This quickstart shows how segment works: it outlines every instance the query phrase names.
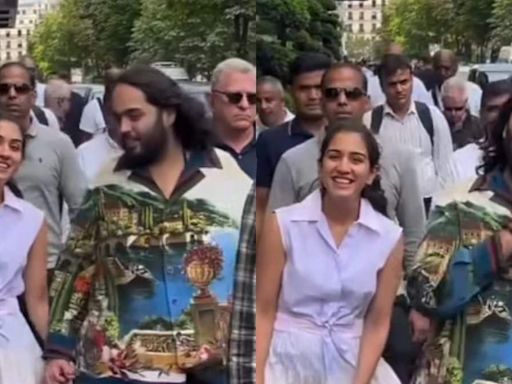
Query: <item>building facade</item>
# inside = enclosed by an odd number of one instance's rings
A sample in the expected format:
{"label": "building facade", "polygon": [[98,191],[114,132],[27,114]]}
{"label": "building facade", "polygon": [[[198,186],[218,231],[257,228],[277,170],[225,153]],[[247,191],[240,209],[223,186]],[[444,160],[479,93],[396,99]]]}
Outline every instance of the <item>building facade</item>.
{"label": "building facade", "polygon": [[377,34],[382,25],[383,13],[384,7],[388,4],[390,0],[337,0],[337,9],[340,16],[345,34],[351,35],[355,37],[361,37],[368,40],[374,40],[377,36]]}
{"label": "building facade", "polygon": [[0,29],[0,62],[16,60],[21,56],[27,54],[29,37],[33,34],[36,27],[43,19],[47,14],[56,8],[58,4],[58,0],[29,0],[25,1],[20,1],[16,13],[16,19],[14,28]]}

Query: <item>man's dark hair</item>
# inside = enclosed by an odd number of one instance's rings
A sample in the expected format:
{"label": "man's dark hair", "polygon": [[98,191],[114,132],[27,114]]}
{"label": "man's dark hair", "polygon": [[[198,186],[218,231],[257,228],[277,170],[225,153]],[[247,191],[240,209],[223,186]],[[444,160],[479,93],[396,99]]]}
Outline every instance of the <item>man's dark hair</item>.
{"label": "man's dark hair", "polygon": [[32,88],[35,89],[36,85],[36,79],[35,75],[30,69],[20,62],[15,61],[11,61],[11,62],[4,63],[4,64],[0,66],[0,74],[5,70],[12,67],[18,67],[24,70],[27,74],[29,78],[29,82]]}
{"label": "man's dark hair", "polygon": [[324,54],[312,52],[306,52],[297,56],[291,63],[289,67],[289,83],[292,84],[297,77],[303,74],[316,71],[327,70],[331,66],[332,62],[331,58]]}
{"label": "man's dark hair", "polygon": [[503,80],[495,81],[486,84],[482,89],[481,108],[484,108],[489,99],[500,97],[506,95],[512,95],[512,81],[509,79],[505,79]]}
{"label": "man's dark hair", "polygon": [[382,59],[381,63],[377,70],[377,74],[379,78],[381,85],[384,84],[385,80],[394,75],[400,70],[408,70],[412,73],[412,67],[409,60],[405,55],[389,54],[385,54]]}
{"label": "man's dark hair", "polygon": [[322,78],[322,88],[324,88],[327,77],[333,72],[340,70],[345,70],[343,69],[351,70],[357,73],[361,77],[362,85],[362,90],[366,92],[368,91],[368,83],[367,78],[363,71],[361,67],[353,63],[347,62],[339,62],[332,65],[327,69]]}
{"label": "man's dark hair", "polygon": [[126,84],[138,89],[145,95],[147,102],[161,110],[171,109],[176,111],[176,117],[174,125],[174,132],[177,138],[185,150],[203,150],[209,148],[212,143],[212,131],[210,128],[205,109],[202,103],[184,92],[176,82],[157,69],[144,65],[135,65],[124,71],[116,80],[114,88],[120,84]]}

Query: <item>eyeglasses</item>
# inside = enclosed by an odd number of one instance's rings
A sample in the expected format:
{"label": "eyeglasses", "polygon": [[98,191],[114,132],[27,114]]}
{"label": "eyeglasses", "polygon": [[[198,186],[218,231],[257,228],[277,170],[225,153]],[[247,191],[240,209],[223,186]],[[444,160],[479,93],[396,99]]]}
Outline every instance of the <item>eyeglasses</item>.
{"label": "eyeglasses", "polygon": [[330,87],[332,88],[324,88],[323,94],[326,99],[331,101],[338,100],[339,96],[343,93],[348,101],[356,101],[367,95],[362,89],[358,88],[354,88],[350,89],[346,88]]}
{"label": "eyeglasses", "polygon": [[239,105],[244,97],[245,96],[247,100],[247,102],[251,105],[255,105],[257,100],[257,98],[256,93],[231,92],[225,92],[218,90],[213,90],[212,92],[221,94],[225,96],[230,104],[237,105]]}
{"label": "eyeglasses", "polygon": [[0,95],[8,95],[12,88],[17,93],[15,94],[24,95],[25,95],[32,91],[33,89],[30,85],[25,83],[20,85],[16,84],[2,83],[0,83]]}

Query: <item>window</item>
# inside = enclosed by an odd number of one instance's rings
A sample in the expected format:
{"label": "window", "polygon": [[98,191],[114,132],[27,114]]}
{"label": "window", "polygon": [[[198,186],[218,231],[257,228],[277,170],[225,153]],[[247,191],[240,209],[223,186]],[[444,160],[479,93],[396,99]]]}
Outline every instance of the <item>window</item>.
{"label": "window", "polygon": [[359,25],[359,31],[360,33],[364,33],[364,26],[361,22]]}
{"label": "window", "polygon": [[21,37],[22,35],[22,30],[18,30],[18,36]]}
{"label": "window", "polygon": [[10,60],[11,59],[11,55],[10,52],[7,52],[6,55],[6,60]]}
{"label": "window", "polygon": [[360,20],[364,20],[364,12],[360,12],[359,19]]}
{"label": "window", "polygon": [[386,4],[386,0],[382,0],[382,6],[385,6]]}
{"label": "window", "polygon": [[372,20],[377,20],[377,13],[373,12],[375,13],[372,13]]}
{"label": "window", "polygon": [[19,44],[18,42],[18,48],[22,48],[23,46],[24,45],[20,42]]}
{"label": "window", "polygon": [[377,30],[377,26],[374,22],[372,25],[372,32],[376,32]]}
{"label": "window", "polygon": [[372,0],[372,7],[376,7],[377,3],[376,5],[376,0]]}
{"label": "window", "polygon": [[10,36],[10,31],[7,31],[6,33],[6,37],[9,38]]}
{"label": "window", "polygon": [[6,43],[6,48],[9,49],[11,48],[11,43],[12,42],[8,41]]}
{"label": "window", "polygon": [[346,24],[346,26],[345,30],[348,32],[352,32],[352,24]]}
{"label": "window", "polygon": [[351,9],[352,9],[352,4],[350,1],[348,4],[348,8]]}
{"label": "window", "polygon": [[352,20],[353,19],[352,16],[352,12],[348,12],[348,20]]}
{"label": "window", "polygon": [[360,8],[363,8],[364,5],[363,2],[360,2],[359,5]]}

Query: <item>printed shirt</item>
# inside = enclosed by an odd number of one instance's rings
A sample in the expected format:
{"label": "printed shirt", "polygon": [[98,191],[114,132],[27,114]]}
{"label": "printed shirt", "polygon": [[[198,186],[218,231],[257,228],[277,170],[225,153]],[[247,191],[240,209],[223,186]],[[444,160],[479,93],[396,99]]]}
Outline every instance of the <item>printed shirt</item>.
{"label": "printed shirt", "polygon": [[502,255],[499,232],[510,219],[512,207],[512,194],[501,172],[495,172],[474,181],[459,184],[436,198],[437,204],[432,213],[427,235],[419,250],[418,262],[408,277],[407,292],[413,308],[425,314],[442,326],[440,332],[425,346],[423,358],[413,384],[431,383],[436,384],[451,383],[455,384],[494,383],[509,382],[512,378],[512,317],[510,311],[512,307],[512,264]]}
{"label": "printed shirt", "polygon": [[219,150],[187,153],[185,168],[171,197],[165,198],[146,169],[130,171],[123,167],[123,158],[116,158],[99,175],[74,221],[66,252],[56,271],[50,294],[52,299],[50,332],[46,354],[47,358],[67,357],[76,361],[80,379],[93,383],[183,383],[189,368],[226,365],[235,268],[239,237],[239,228],[244,204],[251,182],[228,154]]}
{"label": "printed shirt", "polygon": [[256,278],[255,266],[256,262],[255,197],[255,185],[253,184],[246,201],[242,218],[241,233],[237,260],[235,290],[233,306],[232,328],[230,342],[230,384],[252,384],[256,382],[255,373],[255,317],[256,313],[255,302]]}

